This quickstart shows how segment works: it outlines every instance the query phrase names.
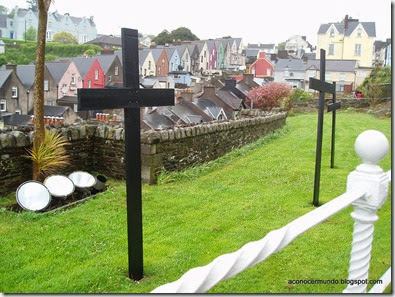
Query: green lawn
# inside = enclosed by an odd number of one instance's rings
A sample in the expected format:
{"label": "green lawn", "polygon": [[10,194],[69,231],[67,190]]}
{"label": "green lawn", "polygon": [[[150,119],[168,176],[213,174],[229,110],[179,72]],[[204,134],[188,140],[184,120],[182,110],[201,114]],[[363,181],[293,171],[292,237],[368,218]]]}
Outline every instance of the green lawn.
{"label": "green lawn", "polygon": [[[137,283],[127,279],[126,205],[124,183],[112,182],[112,187],[108,191],[85,203],[71,209],[54,213],[41,214],[0,211],[0,292],[77,293],[109,292],[114,293],[149,292],[160,285],[177,279],[191,268],[207,264],[219,255],[235,251],[248,242],[260,239],[270,231],[281,227],[315,208],[311,205],[313,186],[317,114],[307,114],[287,118],[287,127],[279,133],[240,150],[234,151],[213,163],[192,169],[183,174],[173,174],[162,177],[162,184],[158,186],[143,186],[143,193],[145,278]],[[353,222],[350,216],[350,207],[302,235],[282,251],[271,256],[267,260],[216,286],[211,292],[280,293],[326,292],[341,293],[345,285],[287,285],[287,279],[345,279],[347,275]],[[370,115],[350,113],[340,113],[338,117],[336,169],[329,169],[330,128],[330,116],[326,115],[324,135],[323,165],[321,180],[321,202],[325,203],[345,192],[347,176],[360,162],[353,149],[353,144],[358,134],[367,129],[378,129],[391,138],[390,119],[377,119]],[[370,279],[377,279],[391,266],[391,201],[387,201],[380,211],[374,238],[370,274]],[[380,164],[385,171],[391,168],[391,159],[388,155]]]}

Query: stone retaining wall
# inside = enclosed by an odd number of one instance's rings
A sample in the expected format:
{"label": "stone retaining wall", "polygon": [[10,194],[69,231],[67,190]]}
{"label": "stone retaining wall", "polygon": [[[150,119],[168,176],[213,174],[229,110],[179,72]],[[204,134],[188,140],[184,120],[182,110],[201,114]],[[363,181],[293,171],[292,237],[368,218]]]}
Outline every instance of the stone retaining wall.
{"label": "stone retaining wall", "polygon": [[[172,129],[157,131],[149,131],[141,133],[141,140],[142,176],[143,182],[152,184],[156,182],[158,174],[163,168],[168,171],[181,170],[191,166],[215,159],[234,149],[250,143],[284,125],[286,120],[286,112],[276,114],[254,117],[250,117],[224,122],[204,124],[186,127],[176,127]],[[121,179],[125,178],[124,149],[124,128],[101,125],[76,125],[58,129],[60,133],[66,137],[70,143],[67,149],[71,157],[72,162],[61,174],[68,174],[77,170],[92,172],[97,171],[112,178]],[[10,132],[0,133],[0,196],[14,190],[23,182],[31,179],[31,162],[25,157],[27,149],[31,148],[32,138],[32,132],[14,131]]]}

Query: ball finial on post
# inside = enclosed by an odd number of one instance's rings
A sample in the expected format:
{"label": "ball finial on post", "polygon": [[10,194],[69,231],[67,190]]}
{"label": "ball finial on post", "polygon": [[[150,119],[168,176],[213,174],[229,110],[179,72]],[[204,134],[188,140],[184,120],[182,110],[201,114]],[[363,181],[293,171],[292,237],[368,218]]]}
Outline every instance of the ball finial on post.
{"label": "ball finial on post", "polygon": [[363,164],[357,167],[357,171],[372,173],[382,172],[382,169],[377,165],[380,161],[384,159],[389,149],[389,143],[386,137],[383,133],[376,130],[368,130],[361,133],[357,138],[355,142],[355,150],[357,154],[363,162]]}

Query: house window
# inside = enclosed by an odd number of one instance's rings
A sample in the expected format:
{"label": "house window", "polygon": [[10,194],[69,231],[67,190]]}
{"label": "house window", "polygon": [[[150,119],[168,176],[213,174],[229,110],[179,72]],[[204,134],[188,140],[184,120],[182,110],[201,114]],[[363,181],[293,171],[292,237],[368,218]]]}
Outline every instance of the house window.
{"label": "house window", "polygon": [[21,114],[21,110],[20,109],[16,109],[15,112],[15,114]]}
{"label": "house window", "polygon": [[354,55],[356,56],[360,56],[361,54],[361,44],[355,44],[355,50]]}
{"label": "house window", "polygon": [[271,69],[267,69],[267,76],[271,76]]}
{"label": "house window", "polygon": [[67,94],[67,84],[63,84],[62,88],[61,91],[62,89],[62,94],[65,95]]}
{"label": "house window", "polygon": [[91,88],[91,80],[88,80],[87,87],[90,88]]}
{"label": "house window", "polygon": [[161,68],[159,65],[158,70],[158,74],[160,74]]}
{"label": "house window", "polygon": [[166,60],[162,59],[162,66],[164,66],[165,61]]}
{"label": "house window", "polygon": [[119,74],[119,67],[117,66],[115,66],[114,73],[117,77]]}
{"label": "house window", "polygon": [[82,35],[81,38],[82,43],[86,43],[88,40],[88,39],[87,35]]}
{"label": "house window", "polygon": [[151,61],[148,61],[148,70],[151,70]]}
{"label": "house window", "polygon": [[331,73],[329,72],[327,72],[326,75],[326,81],[332,81],[331,77]]}
{"label": "house window", "polygon": [[78,104],[74,104],[73,106],[74,112],[78,112]]}
{"label": "house window", "polygon": [[53,36],[53,32],[51,31],[47,31],[46,36],[47,40],[50,41],[52,40]]}
{"label": "house window", "polygon": [[76,83],[76,78],[75,74],[72,74],[71,79],[71,84],[75,85]]}
{"label": "house window", "polygon": [[334,55],[334,44],[329,44],[329,51],[328,55]]}
{"label": "house window", "polygon": [[206,51],[204,51],[204,58],[206,58]]}
{"label": "house window", "polygon": [[98,80],[99,78],[99,71],[97,68],[95,71],[95,80]]}
{"label": "house window", "polygon": [[148,75],[147,74],[147,69],[144,69],[144,76]]}
{"label": "house window", "polygon": [[357,30],[357,37],[361,37],[362,31],[361,27],[360,29],[359,27]]}
{"label": "house window", "polygon": [[334,30],[333,27],[330,31],[330,37],[334,37]]}
{"label": "house window", "polygon": [[345,73],[340,73],[339,76],[339,81],[340,81],[344,82],[345,80]]}
{"label": "house window", "polygon": [[53,101],[46,101],[46,104],[44,105],[51,106],[53,105],[52,102]]}
{"label": "house window", "polygon": [[0,100],[0,111],[5,112],[7,109],[7,105],[6,100]]}
{"label": "house window", "polygon": [[284,68],[284,77],[288,77],[289,75],[289,68]]}
{"label": "house window", "polygon": [[12,98],[18,98],[18,87],[17,86],[13,86],[12,89]]}
{"label": "house window", "polygon": [[171,70],[170,68],[171,72],[173,69],[173,65],[175,64],[171,63]]}
{"label": "house window", "polygon": [[201,62],[203,62],[203,56],[201,56]]}
{"label": "house window", "polygon": [[110,74],[108,77],[108,81],[111,82],[112,80],[112,76]]}
{"label": "house window", "polygon": [[49,81],[48,80],[44,80],[44,91],[49,91]]}

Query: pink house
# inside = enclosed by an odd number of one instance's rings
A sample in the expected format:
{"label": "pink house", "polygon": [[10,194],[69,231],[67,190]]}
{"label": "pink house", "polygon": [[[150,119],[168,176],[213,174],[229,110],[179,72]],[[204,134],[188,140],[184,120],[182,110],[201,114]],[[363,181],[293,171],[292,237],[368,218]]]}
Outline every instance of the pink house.
{"label": "pink house", "polygon": [[65,97],[77,97],[77,89],[83,87],[83,80],[80,73],[77,68],[75,63],[72,61],[60,61],[58,62],[47,62],[46,65],[50,73],[55,81],[57,85],[57,99]]}
{"label": "pink house", "polygon": [[208,40],[206,41],[208,48],[209,56],[209,60],[208,68],[209,70],[213,70],[218,69],[217,62],[217,50],[216,45],[214,40]]}

